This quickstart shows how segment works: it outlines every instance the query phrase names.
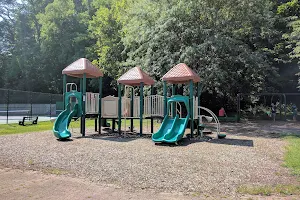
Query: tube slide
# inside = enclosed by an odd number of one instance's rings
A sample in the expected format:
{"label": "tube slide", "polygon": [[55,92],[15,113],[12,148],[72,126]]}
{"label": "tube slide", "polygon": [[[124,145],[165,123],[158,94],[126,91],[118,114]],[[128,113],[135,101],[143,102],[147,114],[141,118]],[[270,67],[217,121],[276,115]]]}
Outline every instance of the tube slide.
{"label": "tube slide", "polygon": [[70,104],[68,104],[65,110],[59,114],[54,124],[53,131],[54,135],[59,139],[66,139],[70,137],[71,137],[71,133],[68,128],[72,118],[76,116],[78,111],[78,104],[75,104],[75,105],[72,111],[71,108]]}

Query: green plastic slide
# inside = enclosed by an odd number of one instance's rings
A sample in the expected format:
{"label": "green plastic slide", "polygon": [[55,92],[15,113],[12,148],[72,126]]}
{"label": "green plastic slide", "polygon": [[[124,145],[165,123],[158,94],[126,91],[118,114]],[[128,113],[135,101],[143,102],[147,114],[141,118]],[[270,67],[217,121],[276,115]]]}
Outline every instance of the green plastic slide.
{"label": "green plastic slide", "polygon": [[65,110],[59,114],[59,115],[55,121],[54,125],[53,130],[54,135],[59,139],[66,139],[70,137],[71,137],[71,133],[68,128],[72,118],[76,116],[78,111],[78,104],[75,104],[75,105],[72,111],[71,108],[70,104],[68,104]]}
{"label": "green plastic slide", "polygon": [[152,140],[156,143],[166,142],[167,143],[175,143],[182,139],[183,136],[189,119],[187,118],[179,118],[178,115],[173,119],[170,119],[167,115],[165,118],[160,128],[156,133],[152,135]]}
{"label": "green plastic slide", "polygon": [[168,99],[167,108],[170,108],[171,104],[171,103],[178,102],[182,102],[184,103],[186,107],[188,112],[186,118],[180,118],[177,114],[174,119],[171,119],[168,114],[165,117],[160,128],[157,132],[152,135],[152,140],[156,143],[160,143],[164,142],[169,143],[176,143],[180,140],[181,140],[185,132],[189,119],[190,114],[189,113],[189,98],[185,96],[177,95],[174,96]]}

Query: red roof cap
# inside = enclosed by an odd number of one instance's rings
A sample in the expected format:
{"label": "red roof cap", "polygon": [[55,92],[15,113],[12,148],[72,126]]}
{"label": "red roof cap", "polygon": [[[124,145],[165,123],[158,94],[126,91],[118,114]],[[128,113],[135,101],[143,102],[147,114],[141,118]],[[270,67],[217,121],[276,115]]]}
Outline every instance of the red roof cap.
{"label": "red roof cap", "polygon": [[63,68],[62,74],[65,74],[69,76],[80,78],[82,78],[84,73],[85,73],[87,78],[92,78],[103,77],[103,74],[100,69],[92,64],[88,59],[84,58],[81,58],[79,59],[68,66],[64,69]]}
{"label": "red roof cap", "polygon": [[173,84],[185,83],[191,80],[195,83],[200,82],[200,77],[190,68],[185,64],[184,63],[180,63],[168,71],[162,78],[163,81],[166,81]]}
{"label": "red roof cap", "polygon": [[139,67],[135,67],[131,69],[124,74],[118,79],[118,83],[120,83],[126,85],[137,86],[141,84],[139,83],[143,83],[146,85],[152,85],[156,82],[147,74]]}

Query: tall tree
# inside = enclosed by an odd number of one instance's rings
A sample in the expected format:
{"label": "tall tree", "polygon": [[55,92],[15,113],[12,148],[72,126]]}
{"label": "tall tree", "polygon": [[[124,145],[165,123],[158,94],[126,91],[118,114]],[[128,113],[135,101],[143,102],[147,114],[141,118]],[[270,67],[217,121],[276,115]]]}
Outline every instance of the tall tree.
{"label": "tall tree", "polygon": [[270,66],[269,49],[273,48],[272,35],[277,34],[274,29],[275,15],[272,11],[272,4],[267,0],[253,0],[249,1],[241,0],[237,1],[233,0],[194,0],[187,2],[178,0],[164,1],[156,1],[145,0],[133,3],[129,14],[130,18],[123,30],[126,34],[124,39],[126,48],[130,50],[127,64],[131,65],[135,65],[139,64],[145,67],[157,80],[173,66],[180,62],[185,62],[195,70],[202,78],[207,91],[235,101],[235,95],[239,92],[261,92],[265,90],[267,80],[274,78],[277,74],[276,69]]}
{"label": "tall tree", "polygon": [[96,11],[89,24],[89,29],[91,38],[95,39],[95,44],[90,47],[90,51],[96,52],[95,62],[97,62],[106,73],[108,75],[116,79],[123,72],[122,67],[122,63],[126,58],[126,54],[123,53],[124,47],[122,40],[123,35],[121,30],[123,26],[121,20],[122,14],[127,5],[125,0],[115,0],[111,1],[95,0],[93,4]]}
{"label": "tall tree", "polygon": [[[294,62],[298,62],[299,65],[300,63],[300,2],[297,0],[292,0],[283,4],[278,7],[278,11],[279,15],[283,16],[287,23],[288,30],[287,31],[283,36],[287,41],[287,45],[286,46],[290,51],[290,57]],[[299,79],[299,86],[300,84],[300,77]],[[297,74],[300,76],[300,73]],[[300,70],[300,65],[299,68]]]}
{"label": "tall tree", "polygon": [[44,78],[49,81],[49,86],[52,86],[51,90],[57,92],[61,91],[61,82],[62,78],[61,74],[61,70],[69,64],[81,57],[85,57],[86,53],[85,48],[89,44],[87,36],[87,24],[84,23],[84,19],[87,17],[85,12],[86,8],[81,3],[81,1],[65,0],[55,0],[46,6],[44,13],[40,13],[37,17],[41,26],[41,37],[42,41],[41,44],[42,52],[45,58],[44,64],[45,68],[44,72],[46,77]]}
{"label": "tall tree", "polygon": [[0,73],[0,87],[6,87],[8,84],[9,63],[11,62],[11,57],[12,51],[14,47],[15,38],[14,27],[15,21],[16,21],[14,17],[18,4],[13,0],[0,0],[0,69],[2,73]]}

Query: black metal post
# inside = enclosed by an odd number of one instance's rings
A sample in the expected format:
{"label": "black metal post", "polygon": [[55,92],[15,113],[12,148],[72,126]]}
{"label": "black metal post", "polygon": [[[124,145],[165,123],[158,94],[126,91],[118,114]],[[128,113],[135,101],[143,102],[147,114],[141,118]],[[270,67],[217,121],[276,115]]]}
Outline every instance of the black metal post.
{"label": "black metal post", "polygon": [[51,109],[52,107],[52,94],[50,94],[50,119],[51,121],[52,113]]}
{"label": "black metal post", "polygon": [[7,111],[6,116],[7,114],[6,118],[7,116],[7,121],[6,119],[8,125],[9,110],[9,90],[7,90]]}
{"label": "black metal post", "polygon": [[237,122],[241,121],[240,120],[240,94],[237,94]]}
{"label": "black metal post", "polygon": [[284,106],[285,118],[285,122],[287,120],[286,111],[286,106],[287,104],[286,100],[286,96],[287,95],[283,94],[285,107]]}
{"label": "black metal post", "polygon": [[133,116],[134,112],[133,114],[134,110],[134,89],[132,86],[131,91],[131,96],[130,111],[130,118],[131,116],[130,123],[130,131],[133,132],[133,118],[134,114]]}
{"label": "black metal post", "polygon": [[32,110],[33,96],[33,92],[29,93],[31,94],[30,97],[30,106],[31,104],[30,112],[30,116],[28,117],[32,117]]}
{"label": "black metal post", "polygon": [[97,132],[97,122],[98,122],[97,118],[95,118],[95,132]]}
{"label": "black metal post", "polygon": [[98,134],[101,134],[102,120],[102,88],[103,90],[102,83],[102,77],[100,77],[99,80],[99,92],[98,107],[98,116],[99,120],[98,118],[99,127]]}
{"label": "black metal post", "polygon": [[144,83],[142,83],[144,82],[140,83],[140,131],[139,136],[142,136],[143,132],[143,115],[144,111],[143,113],[144,105],[144,98],[143,93],[144,87]]}
{"label": "black metal post", "polygon": [[116,120],[114,119],[112,119],[112,132],[114,132],[115,128],[115,126]]}

